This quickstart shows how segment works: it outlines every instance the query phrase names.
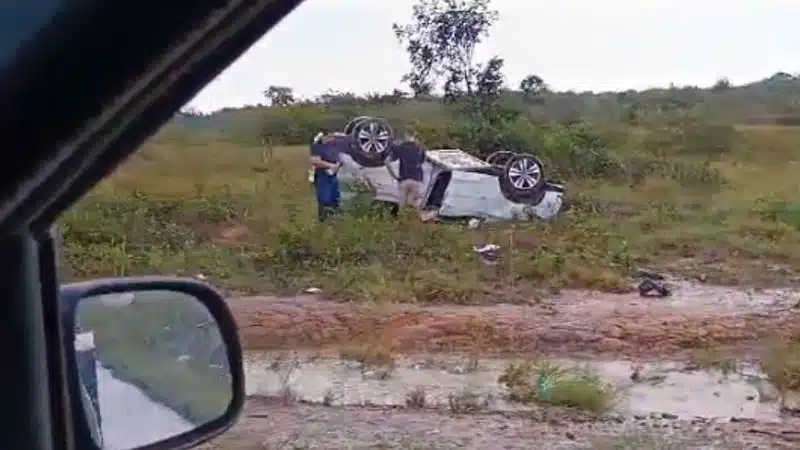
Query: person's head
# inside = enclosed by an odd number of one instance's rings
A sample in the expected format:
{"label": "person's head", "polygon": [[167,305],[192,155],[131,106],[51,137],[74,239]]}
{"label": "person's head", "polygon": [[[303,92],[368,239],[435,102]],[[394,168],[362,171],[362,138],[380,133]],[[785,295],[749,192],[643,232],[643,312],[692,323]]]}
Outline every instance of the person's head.
{"label": "person's head", "polygon": [[402,133],[402,140],[406,141],[410,141],[414,142],[417,141],[417,134],[416,130],[412,127],[411,126],[407,126],[403,128]]}

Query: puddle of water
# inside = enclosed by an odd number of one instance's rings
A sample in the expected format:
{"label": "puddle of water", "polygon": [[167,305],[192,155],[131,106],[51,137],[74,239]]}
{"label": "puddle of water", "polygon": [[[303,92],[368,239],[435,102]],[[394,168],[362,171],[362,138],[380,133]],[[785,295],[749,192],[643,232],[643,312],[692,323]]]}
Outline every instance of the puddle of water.
{"label": "puddle of water", "polygon": [[[399,360],[389,378],[382,379],[354,362],[331,359],[307,360],[292,370],[285,363],[281,368],[270,367],[277,357],[274,353],[248,354],[246,365],[246,395],[278,396],[288,385],[300,399],[316,403],[329,402],[342,405],[405,405],[407,394],[418,386],[425,387],[427,405],[446,406],[450,397],[466,390],[483,395],[488,399],[490,409],[502,411],[528,409],[505,401],[505,388],[496,381],[511,360],[498,359],[482,360],[477,370],[469,371],[467,361],[444,357],[422,359],[418,358]],[[624,361],[600,362],[555,361],[564,366],[580,367],[602,378],[618,392],[615,412],[629,415],[672,414],[682,418],[715,418],[738,417],[778,423],[781,419],[774,390],[754,367],[743,367],[727,377],[704,371],[687,371],[684,364],[663,362],[646,364],[640,369],[640,382],[631,381],[632,364]]]}
{"label": "puddle of water", "polygon": [[602,311],[627,306],[644,305],[656,308],[676,309],[685,312],[762,313],[766,313],[789,309],[800,301],[800,293],[795,289],[784,288],[766,289],[747,289],[701,283],[683,280],[668,280],[673,295],[663,298],[642,298],[635,292],[627,294],[611,294],[579,290],[570,292],[569,298],[573,301],[571,307],[582,311],[591,310]]}

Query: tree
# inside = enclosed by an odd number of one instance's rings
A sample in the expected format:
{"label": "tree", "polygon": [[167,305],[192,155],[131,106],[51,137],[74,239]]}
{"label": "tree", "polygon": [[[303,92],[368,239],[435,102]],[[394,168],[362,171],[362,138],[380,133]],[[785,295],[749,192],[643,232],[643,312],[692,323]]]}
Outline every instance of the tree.
{"label": "tree", "polygon": [[286,107],[292,105],[295,101],[292,88],[285,86],[269,86],[263,93],[271,106],[280,107]]}
{"label": "tree", "polygon": [[519,88],[526,100],[536,102],[541,101],[542,95],[548,91],[549,89],[543,79],[539,76],[534,74],[530,74],[523,79],[519,84]]}
{"label": "tree", "polygon": [[484,108],[489,108],[496,103],[499,98],[504,81],[504,77],[502,71],[504,64],[504,60],[496,56],[488,61],[480,70],[477,74],[475,83],[476,87],[476,96]]}
{"label": "tree", "polygon": [[518,118],[521,112],[513,107],[508,105],[504,105],[500,100],[502,93],[508,89],[504,89],[504,78],[502,71],[504,64],[504,60],[496,56],[483,65],[476,78],[476,92],[472,103],[473,115],[474,118],[476,112],[486,124],[495,127],[512,122]]}
{"label": "tree", "polygon": [[489,0],[418,0],[413,9],[411,23],[404,25],[394,24],[393,29],[398,41],[405,46],[412,68],[403,78],[416,96],[429,94],[433,88],[443,82],[446,96],[449,100],[464,94],[473,95],[480,67],[475,60],[475,49],[488,34],[490,28],[497,18],[497,12],[489,8]]}
{"label": "tree", "polygon": [[319,104],[329,106],[349,106],[367,103],[367,99],[361,98],[353,92],[342,92],[330,89],[316,98],[316,103]]}
{"label": "tree", "polygon": [[729,79],[725,77],[718,79],[713,86],[712,89],[713,92],[719,92],[726,91],[731,88],[731,83]]}
{"label": "tree", "polygon": [[405,91],[401,90],[402,89],[395,88],[390,95],[394,98],[399,102],[403,100],[407,99],[408,95]]}

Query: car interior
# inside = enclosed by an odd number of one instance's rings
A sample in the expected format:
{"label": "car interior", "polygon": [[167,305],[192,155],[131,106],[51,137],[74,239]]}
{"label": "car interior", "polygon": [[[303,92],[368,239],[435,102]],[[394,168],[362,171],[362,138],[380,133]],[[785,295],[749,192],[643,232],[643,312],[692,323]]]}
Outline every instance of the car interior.
{"label": "car interior", "polygon": [[82,296],[169,288],[197,295],[219,326],[227,349],[232,378],[230,405],[219,418],[175,436],[138,447],[148,449],[190,448],[219,434],[232,425],[242,408],[241,352],[234,323],[220,295],[206,284],[175,279],[120,279],[98,280],[67,289],[73,300],[67,308],[58,272],[58,234],[53,225],[58,216],[140,147],[141,143],[275,24],[300,4],[303,0],[198,0],[191,2],[105,2],[97,0],[29,0],[0,6],[4,33],[0,43],[0,138],[8,156],[0,166],[0,276],[6,292],[0,315],[1,342],[6,368],[2,373],[4,405],[8,412],[2,424],[3,448],[41,450],[102,448],[91,435],[76,373],[72,331],[62,318]]}

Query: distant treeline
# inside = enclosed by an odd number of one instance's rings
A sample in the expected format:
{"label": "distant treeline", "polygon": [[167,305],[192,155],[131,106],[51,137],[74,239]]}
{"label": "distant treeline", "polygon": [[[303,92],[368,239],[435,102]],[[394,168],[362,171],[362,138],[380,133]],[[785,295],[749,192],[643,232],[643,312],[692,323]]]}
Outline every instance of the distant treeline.
{"label": "distant treeline", "polygon": [[[534,121],[580,121],[633,124],[657,120],[661,116],[677,109],[715,123],[736,124],[765,124],[789,126],[800,125],[800,76],[779,72],[763,80],[735,87],[723,78],[710,88],[672,86],[668,88],[618,92],[563,92],[543,91],[533,98],[520,91],[504,90],[499,103],[509,108],[520,112]],[[296,136],[304,142],[310,130],[325,128],[339,129],[350,118],[362,115],[378,115],[395,122],[412,122],[422,127],[440,128],[439,124],[452,117],[452,106],[443,103],[441,98],[433,96],[413,98],[399,89],[387,94],[370,94],[361,96],[351,93],[329,92],[313,100],[295,101],[290,88],[273,86],[265,91],[265,100],[273,106],[264,104],[223,109],[207,115],[185,110],[176,116],[173,123],[187,127],[249,135],[291,137]]]}

